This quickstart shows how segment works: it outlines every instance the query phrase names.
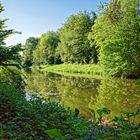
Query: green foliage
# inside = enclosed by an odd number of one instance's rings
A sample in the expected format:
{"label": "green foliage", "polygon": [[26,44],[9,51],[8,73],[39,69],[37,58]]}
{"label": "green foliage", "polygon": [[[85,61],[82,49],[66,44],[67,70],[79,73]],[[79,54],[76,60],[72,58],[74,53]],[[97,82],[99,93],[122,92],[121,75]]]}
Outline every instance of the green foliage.
{"label": "green foliage", "polygon": [[136,85],[140,85],[140,79],[136,81]]}
{"label": "green foliage", "polygon": [[106,108],[100,108],[102,109],[98,109],[97,112],[100,116],[101,116],[105,115],[110,114],[110,110]]}
{"label": "green foliage", "polygon": [[[140,12],[139,8],[140,6],[138,0],[111,0],[110,3],[105,5],[101,4],[100,7],[100,14],[98,18],[94,12],[89,13],[85,12],[81,12],[77,14],[73,15],[69,17],[64,25],[60,28],[58,32],[49,32],[41,36],[38,46],[35,50],[33,54],[33,60],[35,65],[55,64],[59,64],[63,62],[65,63],[86,64],[97,63],[99,60],[99,64],[101,67],[102,71],[106,76],[106,74],[115,76],[130,77],[136,77],[140,75],[140,36],[139,32],[140,28]],[[77,71],[82,71],[80,70],[74,70]]]}
{"label": "green foliage", "polygon": [[[6,20],[7,22],[7,19],[6,19],[1,19],[0,22],[0,46],[2,47],[5,43],[4,42],[5,38],[9,36],[11,33],[12,35],[12,30],[6,30],[5,28],[5,24],[4,26]],[[4,11],[4,8],[0,2],[0,13]],[[4,31],[4,29],[5,29],[5,30]]]}
{"label": "green foliage", "polygon": [[49,31],[51,32],[47,32],[47,33],[42,35],[40,39],[39,43],[36,49],[33,54],[33,60],[35,64],[35,65],[46,64],[52,64],[61,63],[60,55],[58,53],[57,48],[59,40],[59,37],[57,32]]}
{"label": "green foliage", "polygon": [[[5,44],[5,42],[4,42],[7,37],[12,34],[13,34],[13,30],[8,30],[4,28],[6,28],[5,23],[6,20],[7,22],[7,19],[1,19],[0,22],[0,65],[6,66],[9,65],[9,66],[12,65],[18,66],[18,65],[20,62],[20,56],[19,52],[23,49],[21,49],[21,45],[19,44],[15,46],[6,47]],[[0,2],[0,14],[4,9],[4,8]]]}
{"label": "green foliage", "polygon": [[61,134],[57,129],[49,129],[51,130],[47,130],[47,133],[50,138],[55,138],[57,140],[65,140],[63,136]]}
{"label": "green foliage", "polygon": [[38,44],[39,40],[38,38],[31,37],[27,39],[25,45],[23,46],[24,50],[23,57],[23,63],[24,67],[28,67],[32,66],[33,62],[33,52],[36,48]]}
{"label": "green foliage", "polygon": [[[8,71],[6,76],[1,70],[0,87],[0,121],[2,125],[1,130],[1,138],[8,139],[24,139],[22,138],[29,139],[47,139],[48,137],[48,131],[46,130],[53,129],[59,129],[61,134],[66,137],[70,137],[75,138],[81,137],[79,133],[78,135],[76,129],[79,129],[80,124],[81,125],[83,129],[88,126],[88,125],[89,124],[79,117],[74,116],[73,113],[66,109],[61,105],[57,103],[53,102],[47,101],[39,97],[33,96],[31,96],[31,100],[27,101],[22,93],[22,92],[21,88],[16,86],[18,82],[19,81],[15,79],[9,83],[6,78],[8,75]],[[56,134],[54,135],[58,135],[58,133]]]}
{"label": "green foliage", "polygon": [[[5,48],[4,39],[14,32],[11,30],[5,30],[4,24],[6,20],[0,20],[0,65],[4,65],[0,68],[0,139],[30,139],[28,140],[37,139],[51,139],[52,137],[56,139],[85,139],[89,140],[96,139],[120,139],[124,140],[133,139],[140,139],[140,124],[135,123],[135,118],[140,115],[139,109],[135,112],[126,112],[119,117],[114,118],[111,125],[103,122],[104,116],[110,114],[110,110],[106,108],[102,108],[97,110],[99,118],[95,119],[93,123],[87,121],[82,117],[79,116],[79,110],[77,109],[73,112],[68,109],[63,107],[60,103],[53,102],[37,96],[32,96],[27,100],[23,91],[23,81],[20,72],[13,67],[9,68],[10,67],[4,68],[5,65],[16,65],[20,57],[19,52],[21,49],[20,45]],[[122,74],[126,76],[131,74],[131,73],[139,70],[139,28],[139,9],[138,2],[122,0],[122,2],[118,0],[112,0],[110,4],[97,22],[93,29],[97,35],[95,39],[99,48],[100,62],[105,73],[120,75]],[[97,53],[95,47],[94,36],[92,39],[92,32],[89,36],[89,41],[87,38],[91,25],[94,24],[95,18],[95,13],[91,18],[86,12],[71,16],[68,20],[69,24],[65,24],[60,31],[60,39],[61,41],[58,47],[59,38],[57,33],[53,32],[49,32],[43,35],[38,43],[38,39],[31,38],[26,42],[27,48],[25,52],[25,64],[29,66],[32,65],[33,60],[37,65],[44,64],[52,64],[61,62],[60,54],[65,62],[76,63],[90,63],[97,62]],[[88,73],[101,73],[101,69],[94,65],[89,65],[85,67],[76,65],[69,70],[64,66],[63,71],[71,71],[84,73],[85,71]],[[105,35],[98,34],[98,30],[104,30]],[[0,3],[0,12],[4,11],[2,6]],[[90,69],[94,68],[98,69],[96,72]],[[56,68],[58,71],[63,69]],[[132,5],[127,8],[126,5]],[[108,32],[110,28],[112,32]],[[115,67],[112,66],[115,62]],[[91,110],[94,114],[95,111]],[[102,26],[98,27],[98,24]],[[128,58],[129,54],[131,58]],[[105,26],[104,28],[102,22]]]}
{"label": "green foliage", "polygon": [[95,48],[95,44],[90,45],[88,38],[88,34],[91,30],[91,26],[93,25],[96,18],[96,16],[94,12],[93,11],[91,16],[88,12],[81,12],[77,14],[70,16],[66,22],[62,27],[60,30],[60,41],[59,46],[61,49],[61,57],[64,63],[96,63],[97,61],[97,53]]}
{"label": "green foliage", "polygon": [[129,76],[133,75],[135,76],[139,75],[140,63],[139,65],[140,59],[140,36],[139,32],[140,28],[140,16],[139,12],[140,12],[138,7],[140,6],[138,0],[112,0],[103,11],[96,21],[95,25],[93,25],[92,32],[90,35],[95,41],[97,45],[99,48],[99,60],[102,68],[105,74],[113,75],[118,76]]}
{"label": "green foliage", "polygon": [[140,124],[136,125],[135,124],[135,117],[139,117],[140,116],[139,109],[137,110],[139,111],[133,112],[126,112],[122,115],[118,117],[114,117],[113,121],[117,124],[114,126],[117,126],[120,130],[119,129],[120,133],[117,135],[123,139],[139,139],[140,137],[140,126],[139,126]]}

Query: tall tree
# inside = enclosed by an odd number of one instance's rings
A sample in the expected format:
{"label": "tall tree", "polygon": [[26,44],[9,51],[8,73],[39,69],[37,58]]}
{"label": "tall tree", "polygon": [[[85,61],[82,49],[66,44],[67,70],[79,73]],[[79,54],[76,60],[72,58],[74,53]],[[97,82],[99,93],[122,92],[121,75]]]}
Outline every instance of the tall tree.
{"label": "tall tree", "polygon": [[59,46],[61,49],[61,56],[63,61],[67,63],[89,63],[93,62],[94,63],[96,61],[94,57],[95,44],[90,45],[88,38],[88,34],[91,30],[92,25],[93,25],[96,18],[96,16],[94,12],[91,13],[93,14],[90,14],[86,12],[80,12],[80,13],[70,16],[66,22],[60,30],[60,41]]}
{"label": "tall tree", "polygon": [[104,8],[102,13],[96,21],[92,29],[92,38],[94,38],[98,47],[99,47],[99,60],[102,68],[105,74],[115,75],[120,76],[120,75],[124,76],[139,75],[140,73],[140,32],[139,34],[140,28],[140,4],[139,0],[111,0],[109,4]]}
{"label": "tall tree", "polygon": [[[5,25],[5,21],[6,23],[7,19],[1,19],[0,22],[0,65],[7,66],[18,66],[20,62],[20,57],[21,57],[19,53],[20,50],[21,52],[21,45],[19,44],[15,46],[11,46],[7,47],[4,41],[5,41],[6,38],[10,35],[14,33],[14,31],[12,30],[7,30]],[[0,14],[3,10],[4,12],[4,8],[0,2]]]}
{"label": "tall tree", "polygon": [[32,66],[33,62],[33,52],[36,48],[38,44],[39,40],[40,39],[33,37],[31,37],[27,39],[25,45],[23,46],[24,50],[23,56],[24,66]]}
{"label": "tall tree", "polygon": [[46,33],[41,36],[39,43],[36,50],[34,52],[34,61],[38,66],[39,62],[41,64],[53,64],[57,63],[59,58],[56,58],[55,52],[58,45],[59,40],[59,36],[57,32],[50,31]]}

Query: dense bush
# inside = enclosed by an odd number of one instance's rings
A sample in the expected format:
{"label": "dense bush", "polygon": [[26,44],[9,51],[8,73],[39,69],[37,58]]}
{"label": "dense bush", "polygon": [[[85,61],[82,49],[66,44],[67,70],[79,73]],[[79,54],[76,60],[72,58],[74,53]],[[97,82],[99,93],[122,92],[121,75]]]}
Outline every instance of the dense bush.
{"label": "dense bush", "polygon": [[131,77],[136,77],[140,76],[140,72],[139,74],[140,68],[140,32],[139,34],[140,28],[140,9],[139,11],[140,4],[139,0],[110,0],[109,4],[106,6],[102,6],[102,12],[98,17],[95,23],[92,28],[92,32],[89,34],[89,38],[94,40],[94,41],[98,47],[99,55],[99,62],[104,73],[107,74],[116,76]]}

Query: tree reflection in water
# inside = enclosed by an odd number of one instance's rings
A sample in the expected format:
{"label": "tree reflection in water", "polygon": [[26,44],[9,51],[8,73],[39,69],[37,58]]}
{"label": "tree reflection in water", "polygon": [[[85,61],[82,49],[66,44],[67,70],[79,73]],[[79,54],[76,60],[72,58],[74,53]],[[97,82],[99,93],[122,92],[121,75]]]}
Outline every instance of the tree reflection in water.
{"label": "tree reflection in water", "polygon": [[[123,80],[119,78],[106,77],[101,80],[91,78],[73,77],[64,76],[56,74],[44,72],[40,72],[35,70],[33,70],[31,74],[28,74],[27,79],[27,86],[26,88],[27,92],[34,94],[35,93],[39,94],[45,98],[49,98],[53,101],[60,101],[65,107],[69,107],[72,111],[76,108],[80,110],[80,114],[81,114],[88,119],[92,118],[92,114],[91,110],[93,109],[96,110],[103,107],[109,108],[112,111],[111,116],[118,115],[123,112],[128,111],[135,111],[139,108],[140,104],[140,87],[136,86],[134,80]],[[49,92],[55,93],[56,96],[47,96],[47,93],[51,93]]]}

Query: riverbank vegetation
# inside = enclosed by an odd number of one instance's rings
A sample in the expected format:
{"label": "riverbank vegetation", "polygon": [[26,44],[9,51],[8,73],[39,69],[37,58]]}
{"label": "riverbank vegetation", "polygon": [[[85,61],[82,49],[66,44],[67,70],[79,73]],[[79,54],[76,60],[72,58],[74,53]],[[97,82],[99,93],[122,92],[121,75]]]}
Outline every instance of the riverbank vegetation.
{"label": "riverbank vegetation", "polygon": [[99,65],[87,64],[83,65],[75,64],[62,64],[58,65],[47,65],[40,67],[43,69],[49,72],[60,72],[67,73],[65,72],[70,73],[78,73],[83,74],[96,75],[100,75],[102,74],[101,67],[100,69]]}
{"label": "riverbank vegetation", "polygon": [[[29,38],[24,45],[19,44],[14,46],[6,46],[5,39],[10,35],[14,33],[14,30],[6,30],[5,23],[6,19],[0,21],[0,139],[4,140],[7,139],[27,139],[31,140],[34,139],[45,140],[54,139],[61,140],[65,139],[68,140],[79,139],[83,140],[106,139],[120,139],[124,140],[133,139],[140,140],[140,124],[135,121],[136,116],[140,115],[139,109],[134,112],[129,112],[125,113],[119,117],[116,117],[112,120],[106,121],[106,116],[110,114],[110,110],[104,107],[96,111],[92,108],[93,119],[89,121],[79,115],[79,110],[75,109],[73,112],[59,103],[52,102],[36,95],[26,99],[24,77],[22,77],[21,68],[22,64],[24,68],[32,66],[42,67],[49,71],[58,71],[96,74],[100,75],[102,73],[117,76],[123,76],[128,77],[139,76],[140,64],[140,33],[139,35],[140,25],[139,2],[136,0],[112,0],[107,6],[101,4],[101,13],[97,16],[94,11],[90,13],[86,12],[83,12],[70,16],[62,28],[56,32],[51,31],[44,34],[39,38]],[[47,66],[50,64],[62,64],[58,66]],[[0,3],[0,14],[4,9]],[[22,57],[20,51],[24,50]]]}
{"label": "riverbank vegetation", "polygon": [[[133,78],[140,77],[140,66],[139,62],[140,54],[140,36],[139,32],[140,28],[140,12],[139,10],[140,4],[138,0],[122,0],[111,0],[108,5],[101,4],[99,7],[100,11],[98,15],[94,12],[89,13],[84,11],[70,16],[62,27],[56,32],[51,31],[44,34],[39,38],[38,44],[35,44],[35,49],[29,51],[32,58],[30,60],[32,64],[38,66],[42,65],[55,64],[59,64],[63,63],[68,64],[95,64],[99,65],[102,71],[105,75],[118,76]],[[31,48],[28,44],[28,39],[25,47],[26,49]],[[27,53],[25,50],[24,56],[26,60],[28,60]],[[25,66],[28,66],[27,62],[28,61],[24,61]],[[32,42],[30,42],[33,46]],[[36,39],[33,40],[36,41]],[[52,67],[57,68],[58,67]]]}

